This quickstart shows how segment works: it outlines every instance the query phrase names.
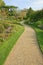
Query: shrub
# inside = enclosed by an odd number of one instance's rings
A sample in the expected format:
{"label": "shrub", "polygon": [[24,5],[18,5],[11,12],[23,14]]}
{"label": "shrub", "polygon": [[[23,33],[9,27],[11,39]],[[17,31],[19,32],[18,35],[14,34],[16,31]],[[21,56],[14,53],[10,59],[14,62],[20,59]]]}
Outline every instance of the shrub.
{"label": "shrub", "polygon": [[9,23],[3,23],[5,29],[6,29],[10,26]]}
{"label": "shrub", "polygon": [[0,25],[0,33],[3,33],[4,29],[4,27],[1,23]]}
{"label": "shrub", "polygon": [[31,22],[35,22],[40,20],[43,19],[43,10],[40,10],[35,12],[31,15],[30,20]]}

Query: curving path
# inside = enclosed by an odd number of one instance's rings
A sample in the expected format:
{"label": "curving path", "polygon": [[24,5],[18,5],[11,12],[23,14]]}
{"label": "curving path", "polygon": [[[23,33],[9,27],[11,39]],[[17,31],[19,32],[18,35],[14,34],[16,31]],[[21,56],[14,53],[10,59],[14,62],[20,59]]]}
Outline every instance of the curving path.
{"label": "curving path", "polygon": [[15,44],[11,51],[9,55],[4,64],[5,65],[43,65],[43,60],[42,55],[38,46],[37,39],[36,41],[36,36],[34,31],[31,27],[25,26],[25,31],[24,32],[18,40],[16,44],[16,46]]}

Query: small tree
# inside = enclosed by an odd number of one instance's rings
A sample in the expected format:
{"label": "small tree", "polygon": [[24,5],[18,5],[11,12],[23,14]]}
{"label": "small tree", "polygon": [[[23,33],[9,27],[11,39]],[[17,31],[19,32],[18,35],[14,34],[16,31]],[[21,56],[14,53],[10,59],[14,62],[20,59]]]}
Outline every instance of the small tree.
{"label": "small tree", "polygon": [[27,12],[26,16],[28,17],[26,18],[30,18],[33,12],[34,12],[31,7],[30,7]]}

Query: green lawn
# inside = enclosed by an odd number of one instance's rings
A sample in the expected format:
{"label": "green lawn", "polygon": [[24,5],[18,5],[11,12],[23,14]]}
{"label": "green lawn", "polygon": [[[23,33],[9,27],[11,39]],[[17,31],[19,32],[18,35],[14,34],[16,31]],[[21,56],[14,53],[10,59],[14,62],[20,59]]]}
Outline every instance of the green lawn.
{"label": "green lawn", "polygon": [[43,30],[39,29],[40,28],[35,28],[35,29],[37,36],[39,46],[43,54]]}
{"label": "green lawn", "polygon": [[[3,42],[3,44],[0,48],[0,65],[4,65],[3,64],[5,61],[11,50],[14,45],[20,36],[23,32],[24,31],[24,27],[20,25],[17,25],[16,28],[17,29],[16,34],[14,31],[12,34],[7,40]],[[15,28],[14,27],[14,29],[15,29]]]}

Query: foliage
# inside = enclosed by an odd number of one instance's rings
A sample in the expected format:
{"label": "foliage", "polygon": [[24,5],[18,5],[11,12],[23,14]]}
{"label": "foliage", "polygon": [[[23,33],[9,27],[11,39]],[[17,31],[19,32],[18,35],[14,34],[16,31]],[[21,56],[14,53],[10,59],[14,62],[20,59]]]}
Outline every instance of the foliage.
{"label": "foliage", "polygon": [[[42,10],[34,11],[33,12],[32,8],[29,8],[29,9],[26,16],[27,18],[25,23],[28,23],[26,24],[31,23],[35,23],[36,22],[39,26],[39,24],[43,24],[43,8]],[[39,21],[40,20],[42,21]]]}
{"label": "foliage", "polygon": [[32,22],[35,22],[39,20],[43,19],[43,10],[38,10],[40,11],[37,11],[33,14],[32,15],[30,18],[31,23]]}
{"label": "foliage", "polygon": [[[14,23],[8,20],[0,20],[0,43],[5,40],[7,39],[5,38],[8,38],[10,32],[11,34],[11,30],[12,30],[14,25],[12,24]],[[8,33],[7,34],[7,32],[8,32]]]}
{"label": "foliage", "polygon": [[10,24],[8,23],[3,23],[5,29],[9,28],[10,26]]}
{"label": "foliage", "polygon": [[1,23],[0,25],[0,33],[3,33],[4,29],[4,27]]}
{"label": "foliage", "polygon": [[21,26],[17,24],[16,23],[16,27],[17,31],[15,33],[14,29],[15,31],[15,26],[14,28],[11,36],[4,42],[3,43],[3,44],[0,48],[0,57],[1,61],[0,59],[0,65],[2,65],[4,62],[9,53],[16,42],[19,37],[23,32],[24,30],[23,26]]}
{"label": "foliage", "polygon": [[30,18],[34,11],[33,11],[31,7],[30,7],[27,12],[26,17],[27,19]]}
{"label": "foliage", "polygon": [[[24,31],[24,27],[18,23],[17,22],[19,21],[17,7],[15,6],[6,6],[4,2],[5,1],[0,0],[0,65],[2,65],[6,59],[9,53],[16,42],[19,37],[23,32]],[[16,23],[17,23],[17,24],[16,25]]]}
{"label": "foliage", "polygon": [[0,0],[0,6],[5,6],[5,4],[3,0]]}
{"label": "foliage", "polygon": [[[34,29],[36,32],[38,43],[40,48],[43,54],[43,8],[42,10],[34,11],[32,12],[34,13],[32,13],[27,12],[27,18],[25,22],[25,24],[27,24],[34,28]],[[31,12],[33,10],[29,11]]]}
{"label": "foliage", "polygon": [[27,18],[25,22],[27,24],[34,24],[35,26],[36,27],[40,27],[38,28],[43,29],[43,8],[42,10],[34,11],[32,12],[34,13],[28,13],[33,11],[31,9],[30,7],[29,12],[27,12],[28,14],[27,13]]}

